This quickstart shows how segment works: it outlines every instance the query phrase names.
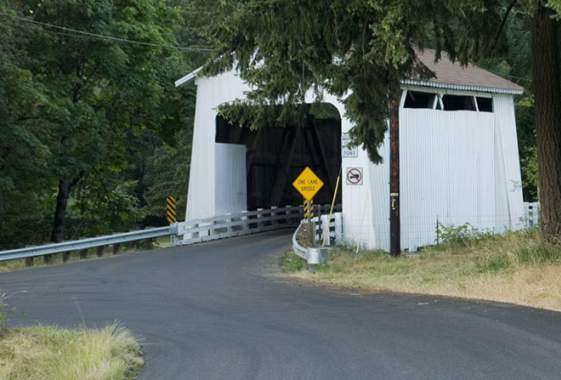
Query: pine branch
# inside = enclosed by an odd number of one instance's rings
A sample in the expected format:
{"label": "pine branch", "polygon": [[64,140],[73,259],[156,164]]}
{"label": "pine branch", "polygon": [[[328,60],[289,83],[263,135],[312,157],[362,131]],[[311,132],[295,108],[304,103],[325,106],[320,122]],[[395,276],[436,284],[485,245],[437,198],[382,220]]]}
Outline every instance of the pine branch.
{"label": "pine branch", "polygon": [[509,16],[511,12],[515,6],[517,4],[518,0],[513,0],[509,5],[507,8],[505,13],[503,17],[499,28],[496,34],[492,45],[491,46],[491,51],[495,50],[496,47],[498,43],[500,37],[503,31]]}

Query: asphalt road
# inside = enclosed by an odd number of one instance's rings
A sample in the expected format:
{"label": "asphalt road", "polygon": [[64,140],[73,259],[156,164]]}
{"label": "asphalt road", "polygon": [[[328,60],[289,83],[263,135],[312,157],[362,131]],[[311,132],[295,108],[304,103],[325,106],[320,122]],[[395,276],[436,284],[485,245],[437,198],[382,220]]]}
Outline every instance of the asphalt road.
{"label": "asphalt road", "polygon": [[274,275],[278,256],[289,244],[290,236],[277,232],[198,245],[125,255],[67,265],[0,274],[0,289],[9,293],[11,305],[27,317],[15,322],[28,324],[37,321],[73,327],[82,323],[92,327],[120,321],[142,339],[145,349],[146,366],[141,378],[146,379],[508,379],[561,379],[561,314],[499,304],[466,302],[430,297],[387,295],[361,295],[346,291],[334,291],[290,283]]}

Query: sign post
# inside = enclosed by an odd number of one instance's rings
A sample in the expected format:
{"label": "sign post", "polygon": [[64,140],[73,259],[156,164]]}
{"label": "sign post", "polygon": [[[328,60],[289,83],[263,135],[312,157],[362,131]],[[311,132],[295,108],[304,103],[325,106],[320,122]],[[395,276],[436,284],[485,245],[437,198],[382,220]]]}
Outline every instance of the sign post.
{"label": "sign post", "polygon": [[390,254],[393,256],[399,256],[401,251],[400,204],[400,168],[399,121],[399,104],[397,98],[392,98],[389,103],[390,117],[390,124],[389,128],[390,132]]}
{"label": "sign post", "polygon": [[168,195],[168,196],[166,200],[166,217],[167,221],[170,225],[176,223],[176,198],[172,195]]}
{"label": "sign post", "polygon": [[308,224],[311,240],[311,244],[314,244],[315,235],[311,221],[313,214],[313,199],[317,193],[324,185],[323,181],[307,166],[300,174],[293,183],[293,187],[301,194],[304,199],[304,216]]}

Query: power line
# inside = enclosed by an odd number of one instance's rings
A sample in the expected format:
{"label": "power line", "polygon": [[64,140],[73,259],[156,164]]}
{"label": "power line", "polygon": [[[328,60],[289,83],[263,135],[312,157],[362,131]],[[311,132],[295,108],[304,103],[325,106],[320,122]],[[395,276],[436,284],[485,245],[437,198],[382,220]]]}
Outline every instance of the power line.
{"label": "power line", "polygon": [[213,52],[215,49],[194,47],[186,47],[160,44],[129,39],[108,35],[104,35],[81,30],[66,27],[38,21],[27,18],[14,15],[10,15],[0,12],[0,16],[11,17],[20,21],[38,25],[45,27],[57,29],[64,31],[66,36],[71,36],[72,33],[83,36],[117,42],[153,47],[175,49],[184,51],[207,52]]}

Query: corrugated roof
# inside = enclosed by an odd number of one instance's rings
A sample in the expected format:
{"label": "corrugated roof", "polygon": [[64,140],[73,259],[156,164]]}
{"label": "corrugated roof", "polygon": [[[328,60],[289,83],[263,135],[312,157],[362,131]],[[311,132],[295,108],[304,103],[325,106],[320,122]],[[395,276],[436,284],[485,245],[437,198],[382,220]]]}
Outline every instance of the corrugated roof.
{"label": "corrugated roof", "polygon": [[463,66],[457,62],[452,62],[447,54],[443,51],[439,61],[435,62],[436,51],[432,49],[417,50],[417,55],[420,61],[431,71],[435,74],[434,78],[422,80],[412,79],[402,81],[405,84],[413,84],[430,87],[478,91],[518,94],[524,92],[522,87],[510,81],[481,68],[472,64]]}

